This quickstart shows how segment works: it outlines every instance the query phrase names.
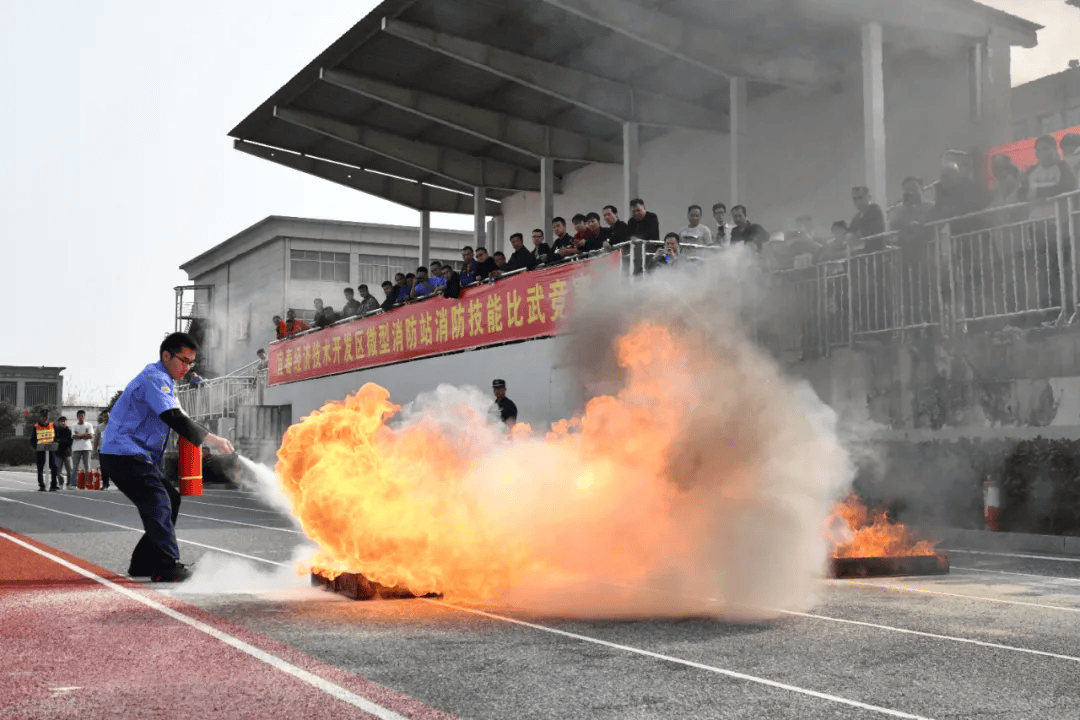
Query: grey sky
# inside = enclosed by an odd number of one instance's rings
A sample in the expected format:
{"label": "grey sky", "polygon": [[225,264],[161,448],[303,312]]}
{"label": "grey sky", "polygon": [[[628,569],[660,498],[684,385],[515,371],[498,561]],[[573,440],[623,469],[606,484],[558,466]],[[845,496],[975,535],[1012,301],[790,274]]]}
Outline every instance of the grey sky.
{"label": "grey sky", "polygon": [[[269,214],[406,224],[418,223],[416,212],[233,151],[226,132],[378,3],[373,0],[262,0],[192,1],[175,3],[110,0],[0,0],[0,87],[8,103],[0,145],[0,247],[14,249],[14,262],[0,268],[0,298],[10,317],[0,327],[0,364],[66,366],[65,384],[99,400],[126,383],[142,365],[153,360],[162,335],[173,327],[173,287],[187,282],[178,265]],[[988,4],[1046,25],[1036,50],[1014,52],[1014,84],[1064,69],[1069,58],[1080,56],[1080,10],[1066,7],[1063,0],[985,0]],[[434,216],[437,227],[471,228],[471,217]]]}

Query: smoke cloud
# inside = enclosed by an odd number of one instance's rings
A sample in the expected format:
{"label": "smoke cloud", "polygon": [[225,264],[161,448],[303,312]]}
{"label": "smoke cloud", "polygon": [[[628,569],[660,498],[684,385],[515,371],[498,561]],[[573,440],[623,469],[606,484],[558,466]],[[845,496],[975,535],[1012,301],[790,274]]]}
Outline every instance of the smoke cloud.
{"label": "smoke cloud", "polygon": [[740,618],[766,618],[779,609],[807,608],[825,568],[829,549],[824,530],[831,507],[850,487],[852,467],[836,431],[837,417],[806,384],[793,381],[752,340],[753,319],[764,297],[748,254],[733,249],[706,263],[659,271],[634,283],[596,278],[589,292],[576,298],[569,353],[584,386],[620,387],[616,393],[589,398],[581,414],[547,430],[517,427],[510,437],[490,413],[491,398],[475,389],[441,386],[400,409],[377,386],[368,385],[342,403],[331,403],[287,432],[276,466],[285,494],[306,533],[321,547],[313,565],[330,574],[351,570],[387,586],[404,585],[418,594],[441,591],[449,600],[509,604],[543,614],[571,617],[641,617],[707,615]]}

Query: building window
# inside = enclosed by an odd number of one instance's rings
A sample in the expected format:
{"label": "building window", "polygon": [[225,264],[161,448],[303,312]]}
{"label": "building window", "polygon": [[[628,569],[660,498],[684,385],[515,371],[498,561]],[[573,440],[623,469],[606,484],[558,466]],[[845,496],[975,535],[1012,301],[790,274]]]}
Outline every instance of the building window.
{"label": "building window", "polygon": [[28,408],[40,404],[57,405],[57,387],[55,383],[33,383],[27,382],[25,386],[25,406]]}
{"label": "building window", "polygon": [[[377,291],[381,287],[381,283],[386,280],[394,283],[394,276],[398,273],[407,274],[411,272],[415,272],[418,266],[418,260],[414,258],[379,256],[360,254],[357,284],[366,284],[373,295],[380,297]],[[459,261],[443,262],[453,266],[455,271],[459,270],[462,263]]]}
{"label": "building window", "polygon": [[0,403],[6,403],[15,407],[17,398],[17,382],[0,382]]}
{"label": "building window", "polygon": [[349,253],[338,253],[292,249],[290,256],[290,278],[296,280],[309,280],[350,283]]}
{"label": "building window", "polygon": [[380,297],[376,291],[384,280],[394,281],[395,274],[400,273],[406,274],[416,270],[418,261],[413,258],[380,256],[359,254],[359,269],[358,284],[366,284],[373,295]]}

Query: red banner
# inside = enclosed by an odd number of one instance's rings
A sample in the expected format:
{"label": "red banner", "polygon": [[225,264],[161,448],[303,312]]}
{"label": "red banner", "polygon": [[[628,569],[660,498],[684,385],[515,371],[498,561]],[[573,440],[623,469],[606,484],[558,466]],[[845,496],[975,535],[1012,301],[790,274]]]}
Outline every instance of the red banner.
{"label": "red banner", "polygon": [[359,319],[271,344],[268,384],[275,385],[484,346],[556,335],[569,317],[573,292],[592,272],[618,268],[620,253],[612,253],[596,259],[518,274],[493,283],[464,288],[459,299],[433,298],[395,309],[390,312]]}
{"label": "red banner", "polygon": [[[1005,155],[1011,158],[1015,165],[1023,172],[1038,163],[1035,151],[1035,144],[1038,137],[1032,137],[995,147],[987,151],[985,159],[986,165],[985,169],[988,185],[993,187],[993,176],[990,168],[993,157],[997,155]],[[1060,145],[1061,138],[1066,134],[1073,133],[1080,133],[1080,126],[1079,126],[1050,133]]]}

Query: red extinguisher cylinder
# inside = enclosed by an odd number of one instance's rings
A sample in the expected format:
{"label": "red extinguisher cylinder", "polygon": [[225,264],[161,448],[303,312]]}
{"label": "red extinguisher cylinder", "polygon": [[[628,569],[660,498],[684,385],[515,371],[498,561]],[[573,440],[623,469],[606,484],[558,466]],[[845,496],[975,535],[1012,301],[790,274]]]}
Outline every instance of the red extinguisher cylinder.
{"label": "red extinguisher cylinder", "polygon": [[181,496],[191,496],[202,495],[202,456],[200,447],[181,437],[178,444],[179,457],[178,470]]}

